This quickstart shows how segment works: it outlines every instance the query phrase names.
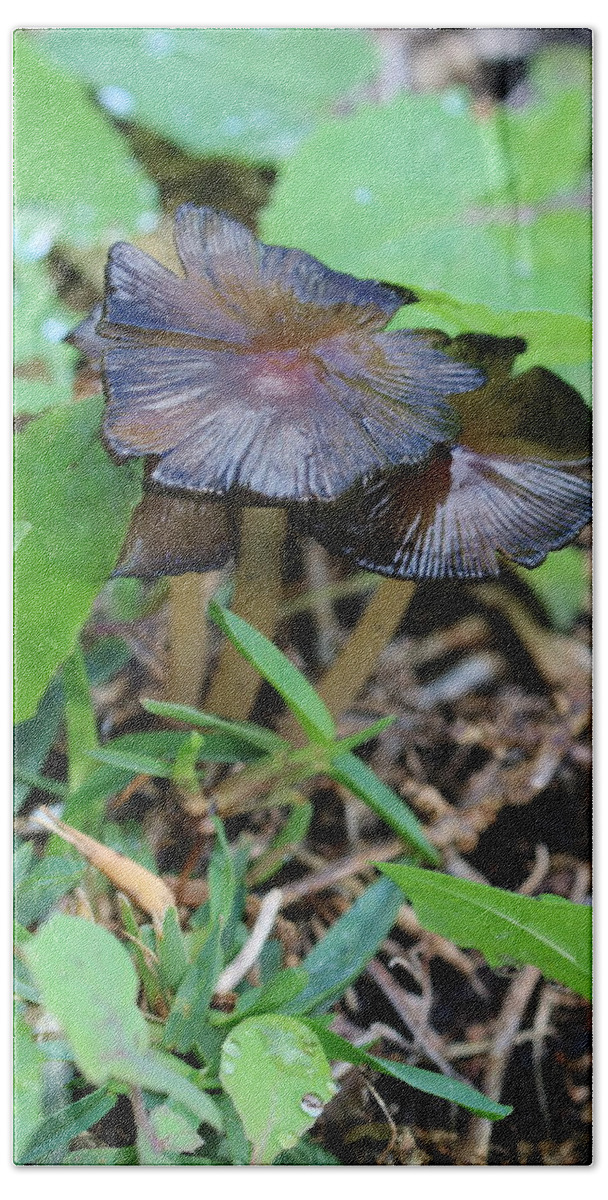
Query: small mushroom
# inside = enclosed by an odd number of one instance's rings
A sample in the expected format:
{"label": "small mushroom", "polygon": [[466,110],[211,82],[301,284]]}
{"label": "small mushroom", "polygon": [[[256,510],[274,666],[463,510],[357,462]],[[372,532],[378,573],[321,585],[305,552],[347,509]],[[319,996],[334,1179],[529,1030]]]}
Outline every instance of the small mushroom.
{"label": "small mushroom", "polygon": [[[107,341],[100,358],[107,403],[103,433],[117,456],[155,456],[151,478],[165,487],[203,496],[210,493],[239,500],[242,516],[234,608],[272,637],[280,601],[281,546],[286,526],[286,503],[335,500],[357,481],[395,464],[419,465],[430,458],[436,445],[454,440],[459,419],[445,397],[476,387],[484,380],[477,368],[457,363],[414,331],[383,329],[403,301],[389,286],[336,273],[300,250],[263,245],[243,226],[216,211],[187,204],[178,209],[175,220],[176,248],[185,273],[181,278],[133,246],[119,242],[109,253],[103,311],[95,332]],[[207,704],[227,716],[244,716],[248,713],[257,679],[245,683],[244,665],[231,646],[226,646]]]}
{"label": "small mushroom", "polygon": [[377,591],[345,649],[321,681],[320,692],[331,708],[346,706],[369,673],[378,654],[402,619],[416,580],[480,579],[498,575],[504,558],[532,569],[544,561],[548,553],[570,543],[590,519],[591,486],[588,476],[591,415],[577,392],[552,373],[539,366],[513,378],[511,372],[516,356],[526,348],[523,340],[468,335],[442,342],[454,355],[483,367],[490,379],[485,387],[451,400],[462,424],[457,444],[436,447],[431,459],[418,468],[399,467],[355,487],[333,505],[311,507],[307,528],[328,550],[348,556],[365,569],[390,577]]}

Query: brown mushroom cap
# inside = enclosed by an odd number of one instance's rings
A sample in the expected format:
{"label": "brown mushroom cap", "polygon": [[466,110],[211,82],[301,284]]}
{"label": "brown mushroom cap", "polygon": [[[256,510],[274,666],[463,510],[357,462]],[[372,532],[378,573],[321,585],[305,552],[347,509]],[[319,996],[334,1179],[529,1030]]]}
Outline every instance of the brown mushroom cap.
{"label": "brown mushroom cap", "polygon": [[235,539],[225,503],[208,501],[194,497],[152,490],[146,492],[134,512],[114,575],[149,579],[157,577],[215,570],[223,567],[234,553]]}
{"label": "brown mushroom cap", "polygon": [[405,579],[479,578],[498,574],[503,556],[529,568],[539,565],[549,552],[570,543],[589,520],[591,492],[586,455],[589,451],[590,415],[579,394],[551,372],[539,367],[513,378],[510,374],[516,356],[526,345],[519,340],[469,336],[454,339],[450,352],[483,364],[490,377],[486,387],[453,401],[462,423],[459,445],[439,447],[430,462],[418,469],[398,468],[354,489],[334,505],[312,508],[306,525],[311,533],[333,552],[345,554],[366,569]]}
{"label": "brown mushroom cap", "polygon": [[176,214],[176,244],[186,277],[180,278],[131,245],[119,244],[110,251],[103,317],[96,330],[109,340],[102,356],[104,385],[108,400],[104,430],[109,445],[120,455],[158,455],[153,479],[168,487],[221,494],[239,486],[273,501],[331,499],[343,493],[354,481],[397,463],[420,464],[429,458],[437,444],[454,440],[459,420],[445,397],[478,386],[483,378],[476,368],[458,364],[413,331],[381,332],[402,301],[388,286],[333,272],[302,251],[261,244],[244,226],[212,210],[184,204]]}

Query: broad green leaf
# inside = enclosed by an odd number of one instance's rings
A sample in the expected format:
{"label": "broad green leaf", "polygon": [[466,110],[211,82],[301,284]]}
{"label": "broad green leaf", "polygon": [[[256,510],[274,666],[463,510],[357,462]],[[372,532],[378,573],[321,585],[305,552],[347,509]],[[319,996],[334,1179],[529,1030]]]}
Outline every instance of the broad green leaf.
{"label": "broad green leaf", "polygon": [[[534,311],[496,311],[488,305],[460,301],[445,293],[416,288],[421,303],[404,306],[390,323],[390,329],[436,327],[453,336],[463,332],[483,332],[502,337],[524,337],[529,349],[517,358],[517,369],[522,372],[535,365],[549,366],[561,374],[558,367],[582,366],[589,363],[591,356],[592,323],[590,317],[538,309]],[[580,263],[587,261],[590,271],[590,235],[586,218],[572,222],[563,214],[554,231],[554,258],[563,244],[574,248]],[[557,269],[552,296],[560,284]]]}
{"label": "broad green leaf", "polygon": [[220,1072],[221,1082],[232,1100],[243,1123],[246,1134],[252,1143],[252,1163],[271,1164],[279,1153],[294,1146],[300,1137],[314,1122],[337,1089],[333,1082],[328,1064],[316,1034],[302,1022],[290,1017],[275,1014],[248,1018],[231,1031],[223,1044]]}
{"label": "broad green leaf", "polygon": [[133,29],[53,29],[40,37],[42,48],[57,61],[96,86],[98,98],[110,112],[150,127],[184,148],[206,154],[226,154],[273,160],[287,155],[338,97],[370,79],[377,61],[372,41],[365,32],[354,29],[278,28]]}
{"label": "broad green leaf", "polygon": [[18,888],[25,879],[31,870],[34,860],[34,844],[30,841],[23,841],[15,845],[13,860],[13,883],[15,888]]}
{"label": "broad green leaf", "polygon": [[27,944],[25,951],[32,974],[40,989],[44,1006],[56,1017],[65,1032],[79,1067],[86,1078],[98,1085],[113,1080],[170,1096],[201,1121],[221,1129],[221,1117],[210,1097],[184,1076],[180,1060],[150,1049],[148,1024],[136,1004],[139,984],[133,964],[125,947],[103,927],[80,918],[56,915]]}
{"label": "broad green leaf", "polygon": [[108,243],[147,229],[156,218],[156,190],[130,155],[122,138],[91,100],[82,84],[39,54],[37,35],[18,29],[14,37],[15,75],[15,137],[18,148],[15,165],[15,191],[17,210],[17,256],[36,260],[48,251],[54,242],[63,239],[83,248],[102,239]]}
{"label": "broad green leaf", "polygon": [[329,1059],[363,1065],[399,1079],[415,1089],[459,1105],[479,1116],[494,1120],[506,1117],[513,1111],[512,1107],[495,1102],[462,1080],[395,1061],[377,1057],[357,1047],[324,1026],[322,1022],[310,1020],[309,1025],[314,1029],[325,1052]]}
{"label": "broad green leaf", "polygon": [[364,970],[387,936],[396,918],[403,901],[399,889],[386,880],[380,880],[370,886],[345,914],[337,920],[300,964],[309,977],[308,985],[286,1006],[287,1013],[325,1013]]}
{"label": "broad green leaf", "polygon": [[[580,196],[586,184],[586,157],[589,151],[589,98],[575,91],[518,112],[498,109],[488,118],[477,117],[464,93],[408,94],[382,106],[361,106],[353,115],[324,123],[285,165],[262,223],[261,236],[272,242],[301,247],[339,271],[382,280],[424,292],[422,306],[408,306],[399,315],[398,326],[439,325],[451,334],[465,330],[523,333],[529,340],[530,358],[523,364],[583,361],[589,345],[591,239],[588,213],[581,209]],[[544,309],[537,328],[532,320],[519,330],[519,313],[528,316]],[[429,293],[441,293],[439,304],[433,305]]]}
{"label": "broad green leaf", "polygon": [[426,860],[436,863],[439,859],[435,849],[426,837],[419,822],[405,802],[380,779],[367,764],[351,753],[340,754],[332,759],[330,774],[337,781],[345,786],[357,796],[392,828],[420,855]]}
{"label": "broad green leaf", "polygon": [[37,1126],[25,1147],[22,1162],[43,1164],[57,1150],[68,1146],[72,1139],[98,1122],[113,1108],[116,1102],[116,1095],[105,1088],[99,1088],[81,1099],[51,1114]]}
{"label": "broad green leaf", "polygon": [[46,409],[58,407],[72,403],[72,396],[70,387],[65,384],[17,377],[14,382],[14,410],[16,414],[36,414]]}
{"label": "broad green leaf", "polygon": [[86,1078],[99,1086],[112,1078],[124,1078],[124,1067],[129,1060],[147,1049],[149,1042],[148,1024],[136,1004],[139,982],[126,948],[102,926],[76,917],[55,915],[27,945],[25,953],[33,976],[40,989],[44,1004],[60,1023],[72,1047],[78,1064]]}
{"label": "broad green leaf", "polygon": [[143,700],[142,705],[146,711],[170,720],[176,720],[205,729],[215,729],[251,744],[261,751],[269,753],[284,748],[288,743],[270,730],[250,722],[239,722],[223,719],[212,713],[207,713],[187,705],[147,700]]}
{"label": "broad green leaf", "polygon": [[220,607],[216,602],[212,601],[209,607],[209,614],[229,638],[247,661],[279,692],[310,738],[314,741],[325,743],[332,740],[335,734],[335,724],[326,706],[303,675],[273,643],[236,614]]}
{"label": "broad green leaf", "polygon": [[64,856],[46,856],[36,862],[35,866],[15,890],[15,911],[18,920],[26,927],[33,925],[44,917],[58,901],[80,883],[87,865],[80,859]]}
{"label": "broad green leaf", "polygon": [[523,963],[537,966],[548,978],[556,980],[589,999],[591,992],[591,907],[553,896],[527,897],[483,884],[455,878],[444,874],[396,864],[376,864],[388,877],[396,882],[410,900],[422,927],[447,938],[461,947],[480,949],[492,967],[507,962]]}
{"label": "broad green leaf", "polygon": [[33,1131],[39,1125],[43,1113],[44,1083],[42,1069],[44,1057],[21,1013],[16,1008],[14,1024],[14,1153],[16,1162],[22,1162]]}
{"label": "broad green leaf", "polygon": [[185,1074],[183,1068],[187,1065],[175,1056],[160,1052],[152,1051],[144,1055],[135,1055],[122,1069],[127,1082],[137,1085],[145,1090],[167,1095],[199,1123],[204,1123],[219,1131],[223,1128],[222,1116],[214,1100]]}
{"label": "broad green leaf", "polygon": [[518,571],[543,602],[556,628],[563,630],[570,628],[574,620],[583,609],[589,594],[589,584],[588,571],[583,554],[573,546],[550,555],[540,567],[532,571],[528,571],[522,568]]}
{"label": "broad green leaf", "polygon": [[16,516],[31,523],[32,529],[17,550],[15,561],[17,707],[16,720],[30,718],[57,667],[68,657],[75,645],[79,629],[87,617],[97,592],[110,574],[120,550],[133,509],[141,495],[141,463],[118,465],[109,458],[98,436],[103,400],[96,397],[65,409],[52,410],[33,421],[16,438]]}

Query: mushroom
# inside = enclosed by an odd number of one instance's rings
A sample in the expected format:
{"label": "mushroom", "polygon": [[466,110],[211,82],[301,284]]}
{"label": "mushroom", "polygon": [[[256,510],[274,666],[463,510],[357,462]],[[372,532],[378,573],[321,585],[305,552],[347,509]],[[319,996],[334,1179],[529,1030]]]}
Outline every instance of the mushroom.
{"label": "mushroom", "polygon": [[[206,671],[206,611],[208,602],[219,581],[218,573],[235,553],[237,536],[229,508],[223,501],[165,489],[151,478],[153,467],[152,460],[145,469],[142,499],[134,511],[113,576],[150,580],[168,576],[170,583],[169,623],[169,660],[167,686],[167,697],[193,704],[198,702]],[[99,303],[65,339],[80,351],[93,378],[98,375],[100,388],[102,354],[108,343],[96,330],[104,306]]]}
{"label": "mushroom", "polygon": [[[240,544],[234,608],[272,637],[280,603],[281,548],[286,526],[286,505],[304,502],[330,503],[358,481],[397,464],[419,465],[430,459],[436,445],[453,442],[459,421],[446,397],[478,386],[484,378],[476,368],[459,364],[415,332],[383,328],[402,303],[399,294],[386,285],[336,273],[300,250],[263,245],[244,226],[213,210],[185,204],[175,217],[176,248],[186,275],[179,277],[133,246],[119,242],[109,253],[103,311],[95,332],[107,341],[101,356],[106,406],[103,435],[116,456],[155,456],[151,478],[162,486],[201,496],[230,496],[241,508]],[[221,715],[243,717],[249,712],[258,678],[246,679],[243,662],[228,644],[206,703]]]}
{"label": "mushroom", "polygon": [[344,554],[365,569],[389,577],[379,586],[345,648],[321,681],[319,691],[333,712],[346,707],[369,675],[380,651],[400,624],[417,580],[480,579],[497,576],[505,559],[532,569],[544,561],[548,553],[570,543],[590,519],[591,482],[587,479],[591,415],[577,392],[548,370],[537,366],[513,378],[511,372],[517,355],[527,348],[523,339],[505,339],[481,335],[463,335],[452,340],[435,333],[449,353],[482,367],[490,379],[484,388],[454,398],[452,402],[462,424],[457,444],[437,446],[431,458],[418,467],[398,467],[352,488],[334,505],[310,508],[307,530],[333,553]]}

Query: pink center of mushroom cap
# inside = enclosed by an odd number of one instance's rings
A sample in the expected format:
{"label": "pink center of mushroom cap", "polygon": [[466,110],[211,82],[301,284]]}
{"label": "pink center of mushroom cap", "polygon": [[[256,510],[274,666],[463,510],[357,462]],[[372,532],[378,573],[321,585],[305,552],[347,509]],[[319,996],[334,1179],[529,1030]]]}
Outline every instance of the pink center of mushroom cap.
{"label": "pink center of mushroom cap", "polygon": [[273,351],[263,354],[250,355],[247,371],[250,372],[252,392],[261,399],[284,400],[296,399],[306,394],[306,389],[310,384],[310,376],[313,366],[310,356],[298,350],[286,350],[284,351]]}

